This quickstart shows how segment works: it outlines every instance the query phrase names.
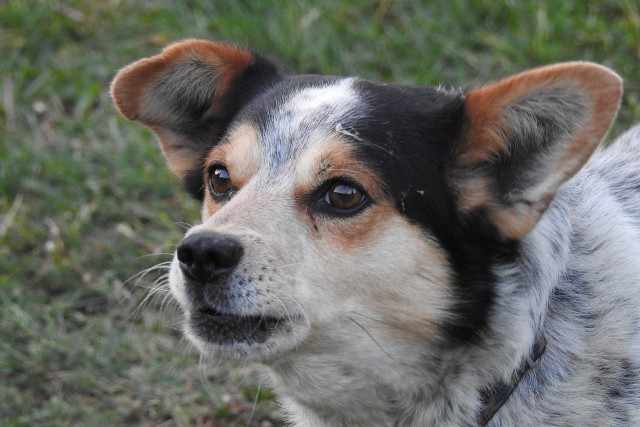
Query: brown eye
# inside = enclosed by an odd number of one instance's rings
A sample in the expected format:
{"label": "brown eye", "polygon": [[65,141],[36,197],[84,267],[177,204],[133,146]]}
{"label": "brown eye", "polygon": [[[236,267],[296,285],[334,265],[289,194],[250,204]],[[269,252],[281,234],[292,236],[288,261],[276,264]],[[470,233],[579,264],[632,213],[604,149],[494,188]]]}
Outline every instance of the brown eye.
{"label": "brown eye", "polygon": [[229,174],[228,170],[224,167],[220,165],[214,165],[211,169],[209,181],[209,185],[212,193],[215,196],[222,196],[228,194],[232,189],[232,183]]}
{"label": "brown eye", "polygon": [[331,186],[325,195],[324,202],[333,207],[340,210],[352,210],[361,206],[365,199],[364,193],[356,187],[347,183],[341,182],[337,182]]}

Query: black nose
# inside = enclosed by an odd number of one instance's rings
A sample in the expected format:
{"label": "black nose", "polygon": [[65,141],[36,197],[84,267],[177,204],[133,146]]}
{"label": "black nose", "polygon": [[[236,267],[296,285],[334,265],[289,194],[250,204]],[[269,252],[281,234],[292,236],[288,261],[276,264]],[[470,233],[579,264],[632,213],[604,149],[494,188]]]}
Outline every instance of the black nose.
{"label": "black nose", "polygon": [[228,236],[209,232],[202,232],[193,234],[185,238],[179,245],[177,249],[177,256],[183,274],[190,279],[203,283],[210,283],[223,274],[232,270],[237,265],[243,254],[244,250],[240,242]]}

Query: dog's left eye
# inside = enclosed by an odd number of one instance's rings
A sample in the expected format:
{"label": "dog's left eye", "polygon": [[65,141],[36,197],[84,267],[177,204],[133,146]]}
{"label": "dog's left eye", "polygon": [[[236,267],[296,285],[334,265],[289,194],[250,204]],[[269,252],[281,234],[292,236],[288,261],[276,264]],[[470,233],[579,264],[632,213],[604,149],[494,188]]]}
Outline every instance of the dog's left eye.
{"label": "dog's left eye", "polygon": [[220,165],[214,165],[210,170],[209,185],[212,195],[220,197],[226,195],[231,192],[233,188],[231,179],[228,170],[224,167]]}
{"label": "dog's left eye", "polygon": [[340,211],[352,211],[362,206],[366,198],[364,192],[355,186],[344,182],[339,181],[330,186],[323,199],[325,203]]}

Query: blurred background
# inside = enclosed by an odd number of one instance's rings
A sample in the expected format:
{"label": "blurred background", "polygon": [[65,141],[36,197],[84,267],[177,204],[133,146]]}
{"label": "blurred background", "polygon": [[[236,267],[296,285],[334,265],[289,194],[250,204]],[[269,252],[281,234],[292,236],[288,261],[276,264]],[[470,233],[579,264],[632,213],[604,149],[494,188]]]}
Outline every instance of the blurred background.
{"label": "blurred background", "polygon": [[164,273],[160,263],[168,261],[187,224],[198,222],[199,210],[168,171],[152,137],[141,125],[127,122],[116,113],[108,94],[109,82],[119,68],[138,58],[155,54],[168,42],[192,36],[229,41],[261,51],[295,71],[352,75],[392,82],[467,88],[535,66],[566,60],[590,60],[612,67],[625,78],[625,98],[613,136],[640,120],[640,8],[636,0],[571,1],[511,0],[374,0],[326,1],[170,0],[35,1],[5,0],[0,3],[0,425],[157,426],[278,426],[280,413],[271,392],[260,385],[248,368],[230,369],[214,361],[202,362],[181,336],[178,316],[166,293],[149,291]]}

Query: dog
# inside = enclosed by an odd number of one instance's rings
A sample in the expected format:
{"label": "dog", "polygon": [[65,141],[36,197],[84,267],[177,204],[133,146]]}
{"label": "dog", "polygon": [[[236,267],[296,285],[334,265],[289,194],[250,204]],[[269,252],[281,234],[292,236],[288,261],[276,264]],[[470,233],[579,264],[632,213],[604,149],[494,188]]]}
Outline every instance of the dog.
{"label": "dog", "polygon": [[572,62],[540,67],[467,91],[378,83],[357,78],[296,74],[285,70],[267,57],[234,45],[203,40],[184,40],[120,70],[110,88],[116,106],[127,119],[142,122],[154,132],[170,168],[202,203],[202,223],[189,229],[175,251],[169,275],[170,290],[184,313],[186,337],[204,354],[263,366],[293,426],[640,426],[640,127],[630,130],[608,148],[598,148],[616,117],[622,94],[622,81],[612,70],[592,63]]}

